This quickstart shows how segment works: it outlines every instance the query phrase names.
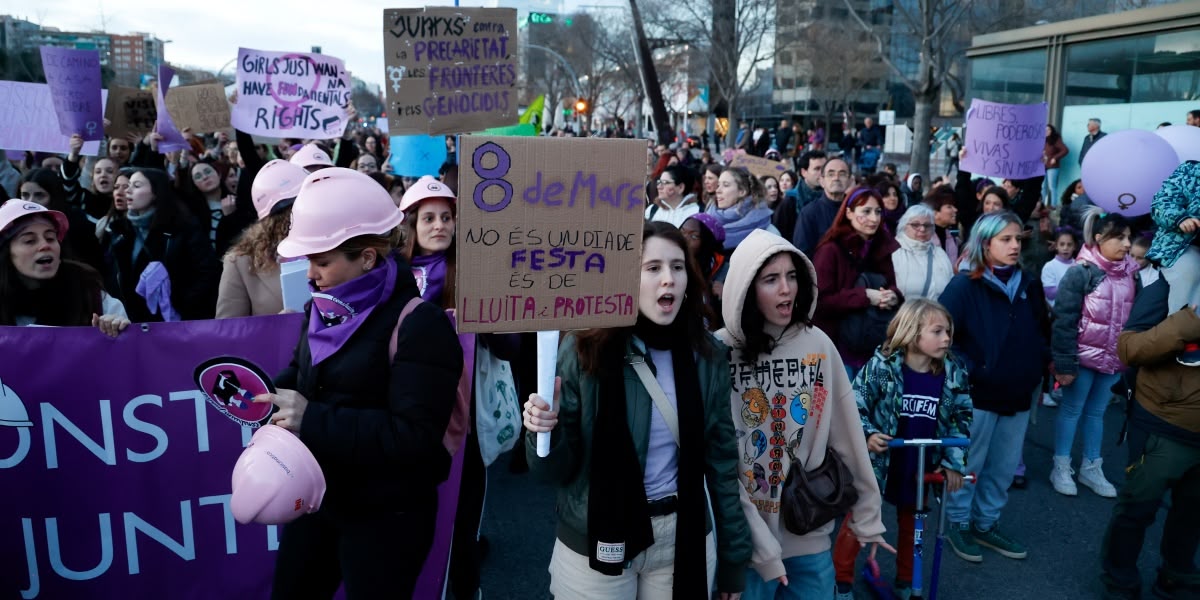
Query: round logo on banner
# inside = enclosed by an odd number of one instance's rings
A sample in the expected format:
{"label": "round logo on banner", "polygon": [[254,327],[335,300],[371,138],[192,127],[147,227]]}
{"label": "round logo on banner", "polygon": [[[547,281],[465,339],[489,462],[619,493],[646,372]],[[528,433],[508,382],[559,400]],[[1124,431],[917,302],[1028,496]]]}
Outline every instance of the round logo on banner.
{"label": "round logo on banner", "polygon": [[211,405],[228,418],[241,425],[256,428],[267,423],[274,407],[271,403],[254,403],[253,399],[256,395],[276,392],[271,379],[256,365],[243,358],[223,356],[207,360],[196,368],[194,373],[195,381]]}

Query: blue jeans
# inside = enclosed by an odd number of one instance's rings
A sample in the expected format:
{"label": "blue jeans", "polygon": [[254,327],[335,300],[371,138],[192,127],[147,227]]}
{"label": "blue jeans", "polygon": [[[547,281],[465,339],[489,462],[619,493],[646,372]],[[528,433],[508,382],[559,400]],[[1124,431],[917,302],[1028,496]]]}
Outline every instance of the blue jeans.
{"label": "blue jeans", "polygon": [[827,550],[817,554],[791,557],[783,560],[788,582],[788,586],[782,586],[777,580],[765,581],[752,569],[747,570],[746,585],[741,600],[779,600],[828,599],[833,597],[835,586],[835,572],[831,552]]}
{"label": "blue jeans", "polygon": [[996,413],[980,409],[973,409],[974,420],[970,428],[971,443],[967,455],[967,471],[977,474],[976,485],[966,485],[959,491],[949,495],[946,506],[948,519],[952,523],[973,522],[979,529],[988,530],[999,520],[1000,514],[1007,502],[1008,492],[1015,470],[1021,459],[1024,439],[1029,419],[1029,411],[1020,412],[1012,416],[1002,416]]}
{"label": "blue jeans", "polygon": [[1082,416],[1083,426],[1083,458],[1087,460],[1099,459],[1103,434],[1105,411],[1112,396],[1111,387],[1120,378],[1119,374],[1104,374],[1081,366],[1073,383],[1063,388],[1062,399],[1059,405],[1055,428],[1055,456],[1070,457],[1078,425]]}
{"label": "blue jeans", "polygon": [[1042,189],[1042,195],[1046,200],[1046,207],[1054,207],[1058,205],[1058,198],[1056,191],[1058,182],[1059,168],[1047,168],[1045,171],[1045,176]]}

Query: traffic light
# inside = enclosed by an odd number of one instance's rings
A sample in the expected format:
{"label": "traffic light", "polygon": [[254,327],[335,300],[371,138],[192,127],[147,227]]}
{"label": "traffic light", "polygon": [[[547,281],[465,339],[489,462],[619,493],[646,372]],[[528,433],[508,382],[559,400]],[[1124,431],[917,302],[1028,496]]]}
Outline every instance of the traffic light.
{"label": "traffic light", "polygon": [[586,114],[589,112],[590,108],[589,102],[585,99],[581,98],[575,102],[574,108],[576,113],[581,114]]}

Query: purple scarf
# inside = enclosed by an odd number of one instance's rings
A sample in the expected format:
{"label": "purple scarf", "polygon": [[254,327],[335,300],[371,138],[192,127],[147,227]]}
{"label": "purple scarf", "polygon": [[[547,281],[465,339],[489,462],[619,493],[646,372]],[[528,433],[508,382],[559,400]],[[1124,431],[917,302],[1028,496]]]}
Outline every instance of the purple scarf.
{"label": "purple scarf", "polygon": [[308,331],[308,339],[312,363],[315,366],[341,348],[344,344],[367,319],[375,307],[390,297],[393,291],[398,267],[394,258],[390,255],[384,260],[384,268],[376,268],[350,281],[321,292],[309,282],[312,298]]}
{"label": "purple scarf", "polygon": [[438,252],[428,255],[414,255],[411,260],[413,277],[416,281],[419,293],[422,299],[440,306],[447,272],[445,252]]}

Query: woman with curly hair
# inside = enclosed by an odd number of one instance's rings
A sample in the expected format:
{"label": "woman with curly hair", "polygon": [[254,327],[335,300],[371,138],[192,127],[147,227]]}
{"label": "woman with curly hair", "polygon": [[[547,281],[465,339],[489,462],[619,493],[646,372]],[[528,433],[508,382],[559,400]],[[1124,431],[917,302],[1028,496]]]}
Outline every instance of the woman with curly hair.
{"label": "woman with curly hair", "polygon": [[229,250],[225,255],[216,308],[216,319],[273,314],[278,314],[284,309],[277,252],[277,246],[289,233],[291,221],[291,207],[307,174],[304,169],[283,160],[277,159],[269,162],[258,172],[252,187],[252,197],[259,218]]}

